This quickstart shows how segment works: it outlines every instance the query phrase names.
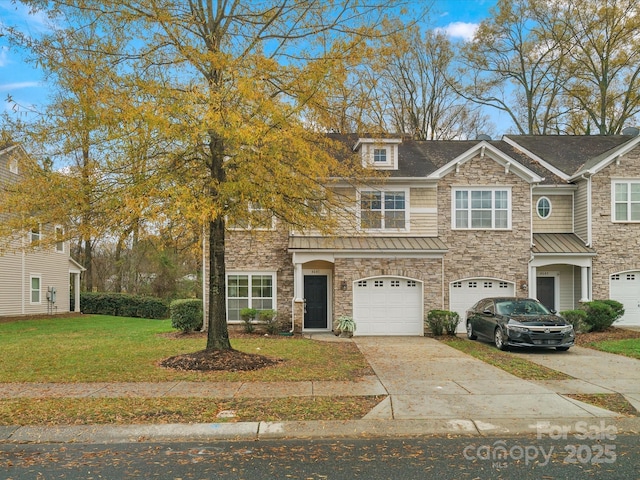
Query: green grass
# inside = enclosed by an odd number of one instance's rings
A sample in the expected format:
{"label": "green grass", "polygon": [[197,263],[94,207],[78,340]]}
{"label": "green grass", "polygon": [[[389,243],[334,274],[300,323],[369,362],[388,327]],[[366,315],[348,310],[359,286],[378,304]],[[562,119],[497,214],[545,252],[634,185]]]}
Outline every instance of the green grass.
{"label": "green grass", "polygon": [[501,351],[491,345],[477,341],[472,341],[462,338],[457,337],[445,336],[438,339],[448,345],[498,368],[525,380],[557,380],[570,379],[572,377],[563,373],[526,360],[512,355],[508,352]]}
{"label": "green grass", "polygon": [[585,345],[584,346],[610,353],[627,356],[633,358],[640,359],[640,338],[628,338],[630,339],[614,340],[609,340],[597,342],[591,342]]}
{"label": "green grass", "polygon": [[172,356],[205,349],[206,339],[169,337],[167,333],[174,332],[168,320],[150,320],[96,315],[83,317],[28,320],[20,320],[0,324],[0,382],[153,382],[182,380],[189,381],[292,381],[315,380],[346,380],[370,372],[370,367],[353,343],[323,343],[297,337],[262,337],[231,339],[232,347],[248,353],[254,353],[286,360],[276,366],[250,372],[179,372],[157,366],[160,360]]}

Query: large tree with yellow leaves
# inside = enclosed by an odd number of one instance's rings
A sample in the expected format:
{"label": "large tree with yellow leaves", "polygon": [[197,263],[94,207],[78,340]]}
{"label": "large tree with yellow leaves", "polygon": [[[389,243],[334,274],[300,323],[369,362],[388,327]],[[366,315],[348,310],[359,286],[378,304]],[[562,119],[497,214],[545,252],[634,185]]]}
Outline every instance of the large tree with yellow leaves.
{"label": "large tree with yellow leaves", "polygon": [[[144,159],[144,171],[134,187],[126,189],[128,208],[119,210],[121,216],[133,211],[130,221],[142,215],[163,215],[206,226],[210,256],[208,350],[230,349],[225,308],[225,223],[245,221],[250,214],[249,203],[257,204],[290,225],[330,229],[331,216],[320,215],[319,202],[331,209],[339,204],[325,186],[329,178],[364,178],[361,166],[340,155],[324,134],[333,126],[331,91],[349,75],[349,68],[369,53],[377,37],[383,32],[389,15],[407,15],[400,2],[343,0],[83,0],[69,1],[22,0],[33,8],[47,10],[53,18],[71,18],[75,30],[90,28],[105,40],[91,45],[90,51],[109,61],[118,73],[117,88],[110,82],[109,95],[100,98],[100,114],[107,124],[105,145],[110,161],[101,160],[105,178],[116,179],[126,170],[132,179],[131,165]],[[115,38],[121,47],[118,52],[109,47]],[[89,47],[77,44],[78,52]]]}

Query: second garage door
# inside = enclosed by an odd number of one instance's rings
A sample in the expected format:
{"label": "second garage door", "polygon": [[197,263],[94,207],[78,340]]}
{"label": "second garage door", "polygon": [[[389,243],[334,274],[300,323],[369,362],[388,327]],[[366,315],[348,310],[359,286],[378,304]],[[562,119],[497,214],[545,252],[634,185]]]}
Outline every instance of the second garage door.
{"label": "second garage door", "polygon": [[359,280],[354,283],[354,299],[353,308],[356,325],[355,335],[361,336],[370,335],[423,335],[423,293],[422,282],[399,277],[378,277]]}
{"label": "second garage door", "polygon": [[635,326],[640,325],[640,271],[632,271],[611,275],[610,292],[610,298],[624,304],[625,313],[623,317],[613,325],[624,325]]}
{"label": "second garage door", "polygon": [[491,297],[514,296],[515,288],[513,283],[497,279],[483,278],[473,278],[450,283],[450,310],[458,313],[460,317],[460,323],[458,327],[458,332],[464,332],[466,327],[465,322],[466,311],[478,301],[487,297]]}

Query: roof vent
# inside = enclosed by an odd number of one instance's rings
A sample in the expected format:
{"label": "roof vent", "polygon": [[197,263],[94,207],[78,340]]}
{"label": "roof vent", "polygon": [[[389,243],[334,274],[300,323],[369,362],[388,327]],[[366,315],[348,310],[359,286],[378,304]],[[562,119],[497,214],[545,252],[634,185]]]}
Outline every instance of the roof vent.
{"label": "roof vent", "polygon": [[640,129],[639,129],[635,127],[627,127],[622,130],[622,135],[634,137],[639,135],[640,133]]}
{"label": "roof vent", "polygon": [[476,139],[480,141],[490,141],[492,140],[491,136],[484,134],[479,134]]}

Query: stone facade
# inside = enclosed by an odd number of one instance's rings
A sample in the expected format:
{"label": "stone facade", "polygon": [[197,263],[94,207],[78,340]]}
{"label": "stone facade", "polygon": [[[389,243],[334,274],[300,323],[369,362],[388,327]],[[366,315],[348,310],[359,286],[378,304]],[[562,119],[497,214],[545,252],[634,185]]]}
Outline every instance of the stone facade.
{"label": "stone facade", "polygon": [[225,243],[225,261],[227,273],[232,271],[239,272],[276,272],[277,302],[274,308],[277,312],[277,318],[282,324],[290,323],[292,316],[292,300],[294,292],[293,267],[291,256],[288,252],[288,238],[289,233],[287,228],[280,224],[274,231],[259,231],[249,232],[237,230],[228,232]]}
{"label": "stone facade", "polygon": [[640,179],[640,145],[617,161],[615,161],[592,177],[592,238],[593,248],[599,253],[593,260],[592,285],[593,299],[607,299],[610,295],[610,275],[616,273],[627,270],[640,269],[640,223],[614,223],[611,218],[612,202],[612,179]]}
{"label": "stone facade", "polygon": [[[465,278],[476,277],[494,278],[514,282],[517,288],[528,281],[528,263],[531,253],[531,200],[530,185],[514,173],[505,173],[505,168],[491,159],[478,156],[462,165],[457,172],[452,172],[440,181],[438,187],[438,201],[439,235],[449,249],[444,258],[444,300],[445,308],[449,309],[449,283]],[[452,188],[463,186],[511,187],[511,214],[512,228],[508,230],[460,230],[452,229]],[[519,290],[517,294],[526,295],[526,291]]]}

